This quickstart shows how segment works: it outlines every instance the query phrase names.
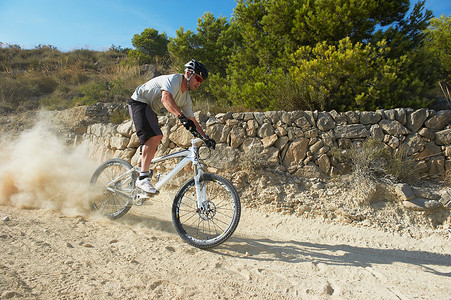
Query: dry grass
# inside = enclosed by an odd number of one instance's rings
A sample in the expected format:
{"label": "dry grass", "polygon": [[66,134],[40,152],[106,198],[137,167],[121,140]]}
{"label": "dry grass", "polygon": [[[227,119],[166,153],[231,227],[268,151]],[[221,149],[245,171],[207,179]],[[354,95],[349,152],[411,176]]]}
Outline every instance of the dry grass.
{"label": "dry grass", "polygon": [[346,161],[352,165],[352,185],[355,189],[359,203],[365,203],[370,199],[376,190],[378,183],[409,182],[414,182],[419,179],[416,167],[416,162],[405,154],[406,152],[402,145],[398,149],[394,154],[392,149],[388,148],[384,143],[372,139],[368,139],[360,143],[354,143],[348,151],[344,152],[334,151],[334,156],[341,161]]}

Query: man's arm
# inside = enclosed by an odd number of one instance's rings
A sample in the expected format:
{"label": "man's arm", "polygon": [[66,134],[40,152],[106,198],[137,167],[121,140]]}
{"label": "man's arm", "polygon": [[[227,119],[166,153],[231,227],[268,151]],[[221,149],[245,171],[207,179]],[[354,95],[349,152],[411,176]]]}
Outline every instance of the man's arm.
{"label": "man's arm", "polygon": [[[168,111],[178,117],[183,114],[182,113],[182,112],[175,102],[171,93],[167,91],[162,91],[162,100],[161,98],[162,103]],[[196,127],[196,128],[202,136],[206,135],[200,125],[195,118],[187,118],[193,121]]]}
{"label": "man's arm", "polygon": [[175,102],[174,98],[173,100],[173,96],[170,92],[162,90],[162,97],[161,99],[162,103],[166,109],[177,117],[179,117],[182,113],[181,111]]}

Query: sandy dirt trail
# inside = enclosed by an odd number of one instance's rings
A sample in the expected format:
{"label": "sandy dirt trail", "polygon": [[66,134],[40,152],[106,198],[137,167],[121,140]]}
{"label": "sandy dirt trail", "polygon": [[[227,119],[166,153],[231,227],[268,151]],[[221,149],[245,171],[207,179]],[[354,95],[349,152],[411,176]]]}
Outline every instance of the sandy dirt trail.
{"label": "sandy dirt trail", "polygon": [[69,217],[51,210],[25,210],[7,206],[0,207],[0,299],[250,299],[440,299],[447,300],[451,298],[451,247],[449,239],[433,234],[420,240],[367,228],[361,228],[350,225],[329,224],[321,221],[244,209],[238,229],[226,243],[211,250],[200,250],[185,243],[178,237],[171,223],[171,195],[162,195],[145,206],[132,208],[129,213],[117,221],[88,217]]}

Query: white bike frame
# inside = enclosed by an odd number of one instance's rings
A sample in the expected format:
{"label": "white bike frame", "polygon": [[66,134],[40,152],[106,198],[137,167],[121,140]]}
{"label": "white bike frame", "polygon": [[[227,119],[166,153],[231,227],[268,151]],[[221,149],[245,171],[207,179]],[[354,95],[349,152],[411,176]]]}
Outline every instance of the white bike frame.
{"label": "white bike frame", "polygon": [[[196,194],[198,207],[202,209],[204,201],[206,201],[206,191],[204,186],[202,189],[199,183],[200,178],[204,173],[202,166],[198,158],[198,148],[197,144],[203,140],[199,138],[195,138],[191,140],[192,146],[188,149],[166,155],[152,159],[151,164],[155,164],[169,159],[178,158],[184,158],[166,175],[160,177],[158,181],[154,187],[158,191],[169,181],[173,178],[186,166],[190,163],[192,163],[194,170],[194,178],[196,190]],[[137,167],[135,167],[129,171],[125,174],[137,171]],[[122,176],[116,179],[116,180],[122,177]]]}

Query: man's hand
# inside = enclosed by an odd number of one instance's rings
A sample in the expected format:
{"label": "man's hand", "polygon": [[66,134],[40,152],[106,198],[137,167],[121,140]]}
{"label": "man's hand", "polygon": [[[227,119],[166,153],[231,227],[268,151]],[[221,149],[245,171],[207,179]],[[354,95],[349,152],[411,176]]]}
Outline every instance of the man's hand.
{"label": "man's hand", "polygon": [[206,135],[204,141],[207,147],[210,148],[215,149],[216,144],[215,140],[210,138],[207,136]]}
{"label": "man's hand", "polygon": [[193,121],[188,118],[182,114],[178,117],[183,126],[188,130],[191,131],[195,129],[196,129],[196,127]]}

